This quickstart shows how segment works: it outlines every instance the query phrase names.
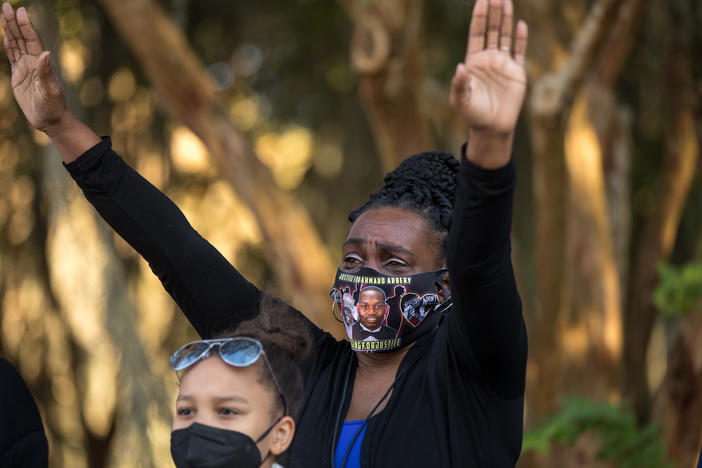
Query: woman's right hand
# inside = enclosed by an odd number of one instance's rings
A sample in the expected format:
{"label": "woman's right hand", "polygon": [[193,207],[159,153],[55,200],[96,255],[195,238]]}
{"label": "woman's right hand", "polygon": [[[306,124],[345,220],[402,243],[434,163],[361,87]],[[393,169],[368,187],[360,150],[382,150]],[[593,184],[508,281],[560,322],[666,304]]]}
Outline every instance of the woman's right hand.
{"label": "woman's right hand", "polygon": [[11,84],[15,98],[28,121],[34,128],[46,132],[59,125],[62,119],[70,113],[66,101],[65,93],[58,77],[50,63],[50,53],[44,49],[40,37],[31,23],[26,10],[21,7],[15,12],[9,3],[2,3],[2,25],[5,32],[4,41],[4,47],[11,65]]}

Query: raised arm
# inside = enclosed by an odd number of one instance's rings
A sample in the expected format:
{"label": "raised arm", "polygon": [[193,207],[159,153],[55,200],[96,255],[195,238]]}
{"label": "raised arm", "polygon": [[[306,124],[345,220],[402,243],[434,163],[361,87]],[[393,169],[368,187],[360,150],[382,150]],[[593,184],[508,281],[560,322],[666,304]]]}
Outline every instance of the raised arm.
{"label": "raised arm", "polygon": [[49,60],[49,52],[44,50],[42,43],[25,10],[21,8],[16,12],[5,2],[2,6],[2,24],[5,31],[4,45],[12,70],[12,87],[16,100],[32,126],[46,133],[60,152],[67,168],[88,199],[111,226],[144,257],[200,335],[207,336],[234,326],[257,313],[260,291],[242,277],[224,257],[192,228],[180,210],[162,193],[129,167],[111,148],[109,139],[102,140],[89,128],[77,119],[67,106],[62,85]]}
{"label": "raised arm", "polygon": [[510,256],[510,236],[514,179],[514,169],[511,159],[514,130],[526,89],[524,62],[528,35],[526,23],[519,21],[513,41],[513,6],[511,0],[477,0],[471,23],[465,61],[459,64],[452,82],[450,102],[465,122],[468,130],[468,141],[459,175],[454,215],[449,243],[448,258],[451,286],[456,308],[450,316],[450,333],[452,344],[494,391],[506,398],[514,398],[523,393],[527,351],[526,334]]}

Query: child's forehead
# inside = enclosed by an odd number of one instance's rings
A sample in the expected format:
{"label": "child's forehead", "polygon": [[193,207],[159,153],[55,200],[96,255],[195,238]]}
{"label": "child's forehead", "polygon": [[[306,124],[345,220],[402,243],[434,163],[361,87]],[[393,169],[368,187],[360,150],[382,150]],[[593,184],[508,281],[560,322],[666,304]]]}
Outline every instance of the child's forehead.
{"label": "child's forehead", "polygon": [[227,389],[231,390],[240,388],[245,389],[257,385],[258,369],[257,363],[246,367],[235,367],[230,365],[223,361],[217,353],[201,360],[188,369],[181,379],[180,392],[191,394],[195,392],[207,390],[210,391],[215,391],[219,389]]}

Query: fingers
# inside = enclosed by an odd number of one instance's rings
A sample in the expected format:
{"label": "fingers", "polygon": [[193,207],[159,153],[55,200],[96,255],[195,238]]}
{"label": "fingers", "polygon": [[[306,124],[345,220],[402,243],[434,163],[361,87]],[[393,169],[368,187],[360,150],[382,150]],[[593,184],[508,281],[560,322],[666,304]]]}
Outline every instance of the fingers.
{"label": "fingers", "polygon": [[528,27],[525,22],[520,20],[517,25],[516,30],[514,48],[514,58],[520,65],[524,65],[525,61],[525,56],[527,48],[528,38]]}
{"label": "fingers", "polygon": [[32,55],[40,55],[44,50],[44,48],[39,35],[33,26],[25,8],[18,8],[16,16],[16,20],[21,34],[26,45],[27,52]]}
{"label": "fingers", "polygon": [[500,28],[499,46],[502,51],[508,52],[511,50],[511,46],[513,23],[513,4],[511,0],[506,0],[502,6],[502,18]]}
{"label": "fingers", "polygon": [[3,38],[3,42],[4,48],[11,66],[11,69],[14,70],[15,64],[13,56],[10,50],[9,41],[7,36],[6,34]]}
{"label": "fingers", "polygon": [[14,61],[18,61],[22,54],[27,54],[26,45],[22,38],[16,19],[15,13],[9,3],[3,3],[2,8],[2,24],[6,35],[8,36],[10,48],[13,54]]}
{"label": "fingers", "polygon": [[476,52],[483,50],[485,46],[485,36],[487,24],[488,4],[488,0],[477,0],[474,7],[469,31],[469,35],[466,56],[467,61],[467,55]]}
{"label": "fingers", "polygon": [[41,79],[43,79],[52,74],[50,59],[50,52],[44,50],[39,58],[38,73]]}
{"label": "fingers", "polygon": [[14,15],[11,6],[7,3],[2,3],[2,13],[0,16],[0,20],[5,34],[3,42],[9,60],[12,65],[19,59],[19,51],[16,47],[16,43],[7,24],[7,18]]}
{"label": "fingers", "polygon": [[527,44],[528,30],[525,21],[519,21],[513,39],[514,21],[514,7],[513,0],[477,0],[473,9],[470,27],[465,61],[467,62],[470,54],[482,51],[486,49],[499,49],[504,52],[510,53],[520,64],[524,63]]}
{"label": "fingers", "polygon": [[470,95],[470,78],[465,66],[462,62],[457,65],[456,72],[452,80],[449,101],[450,105],[455,108],[458,108],[460,104],[466,97],[466,95]]}
{"label": "fingers", "polygon": [[502,0],[490,0],[488,15],[487,40],[486,49],[496,49],[498,45],[503,6],[502,5]]}

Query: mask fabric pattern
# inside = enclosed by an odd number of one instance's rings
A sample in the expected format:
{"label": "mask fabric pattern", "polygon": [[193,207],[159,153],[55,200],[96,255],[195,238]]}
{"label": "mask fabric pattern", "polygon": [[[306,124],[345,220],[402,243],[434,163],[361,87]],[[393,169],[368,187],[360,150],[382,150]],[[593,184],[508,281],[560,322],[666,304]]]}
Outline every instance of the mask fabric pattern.
{"label": "mask fabric pattern", "polygon": [[[250,468],[258,468],[262,463],[261,456],[255,441],[250,437],[242,433],[213,427],[196,423],[194,423],[187,428],[176,430],[171,433],[171,455],[177,468],[227,468],[231,467]],[[269,428],[259,440],[266,436],[271,429]]]}
{"label": "mask fabric pattern", "polygon": [[408,276],[386,276],[371,268],[363,267],[358,272],[348,273],[338,270],[330,294],[338,311],[349,338],[352,349],[356,351],[367,352],[387,351],[400,348],[413,342],[423,335],[434,329],[441,317],[441,313],[449,309],[452,303],[449,296],[442,302],[437,292],[437,285],[444,290],[442,279],[446,269]]}

